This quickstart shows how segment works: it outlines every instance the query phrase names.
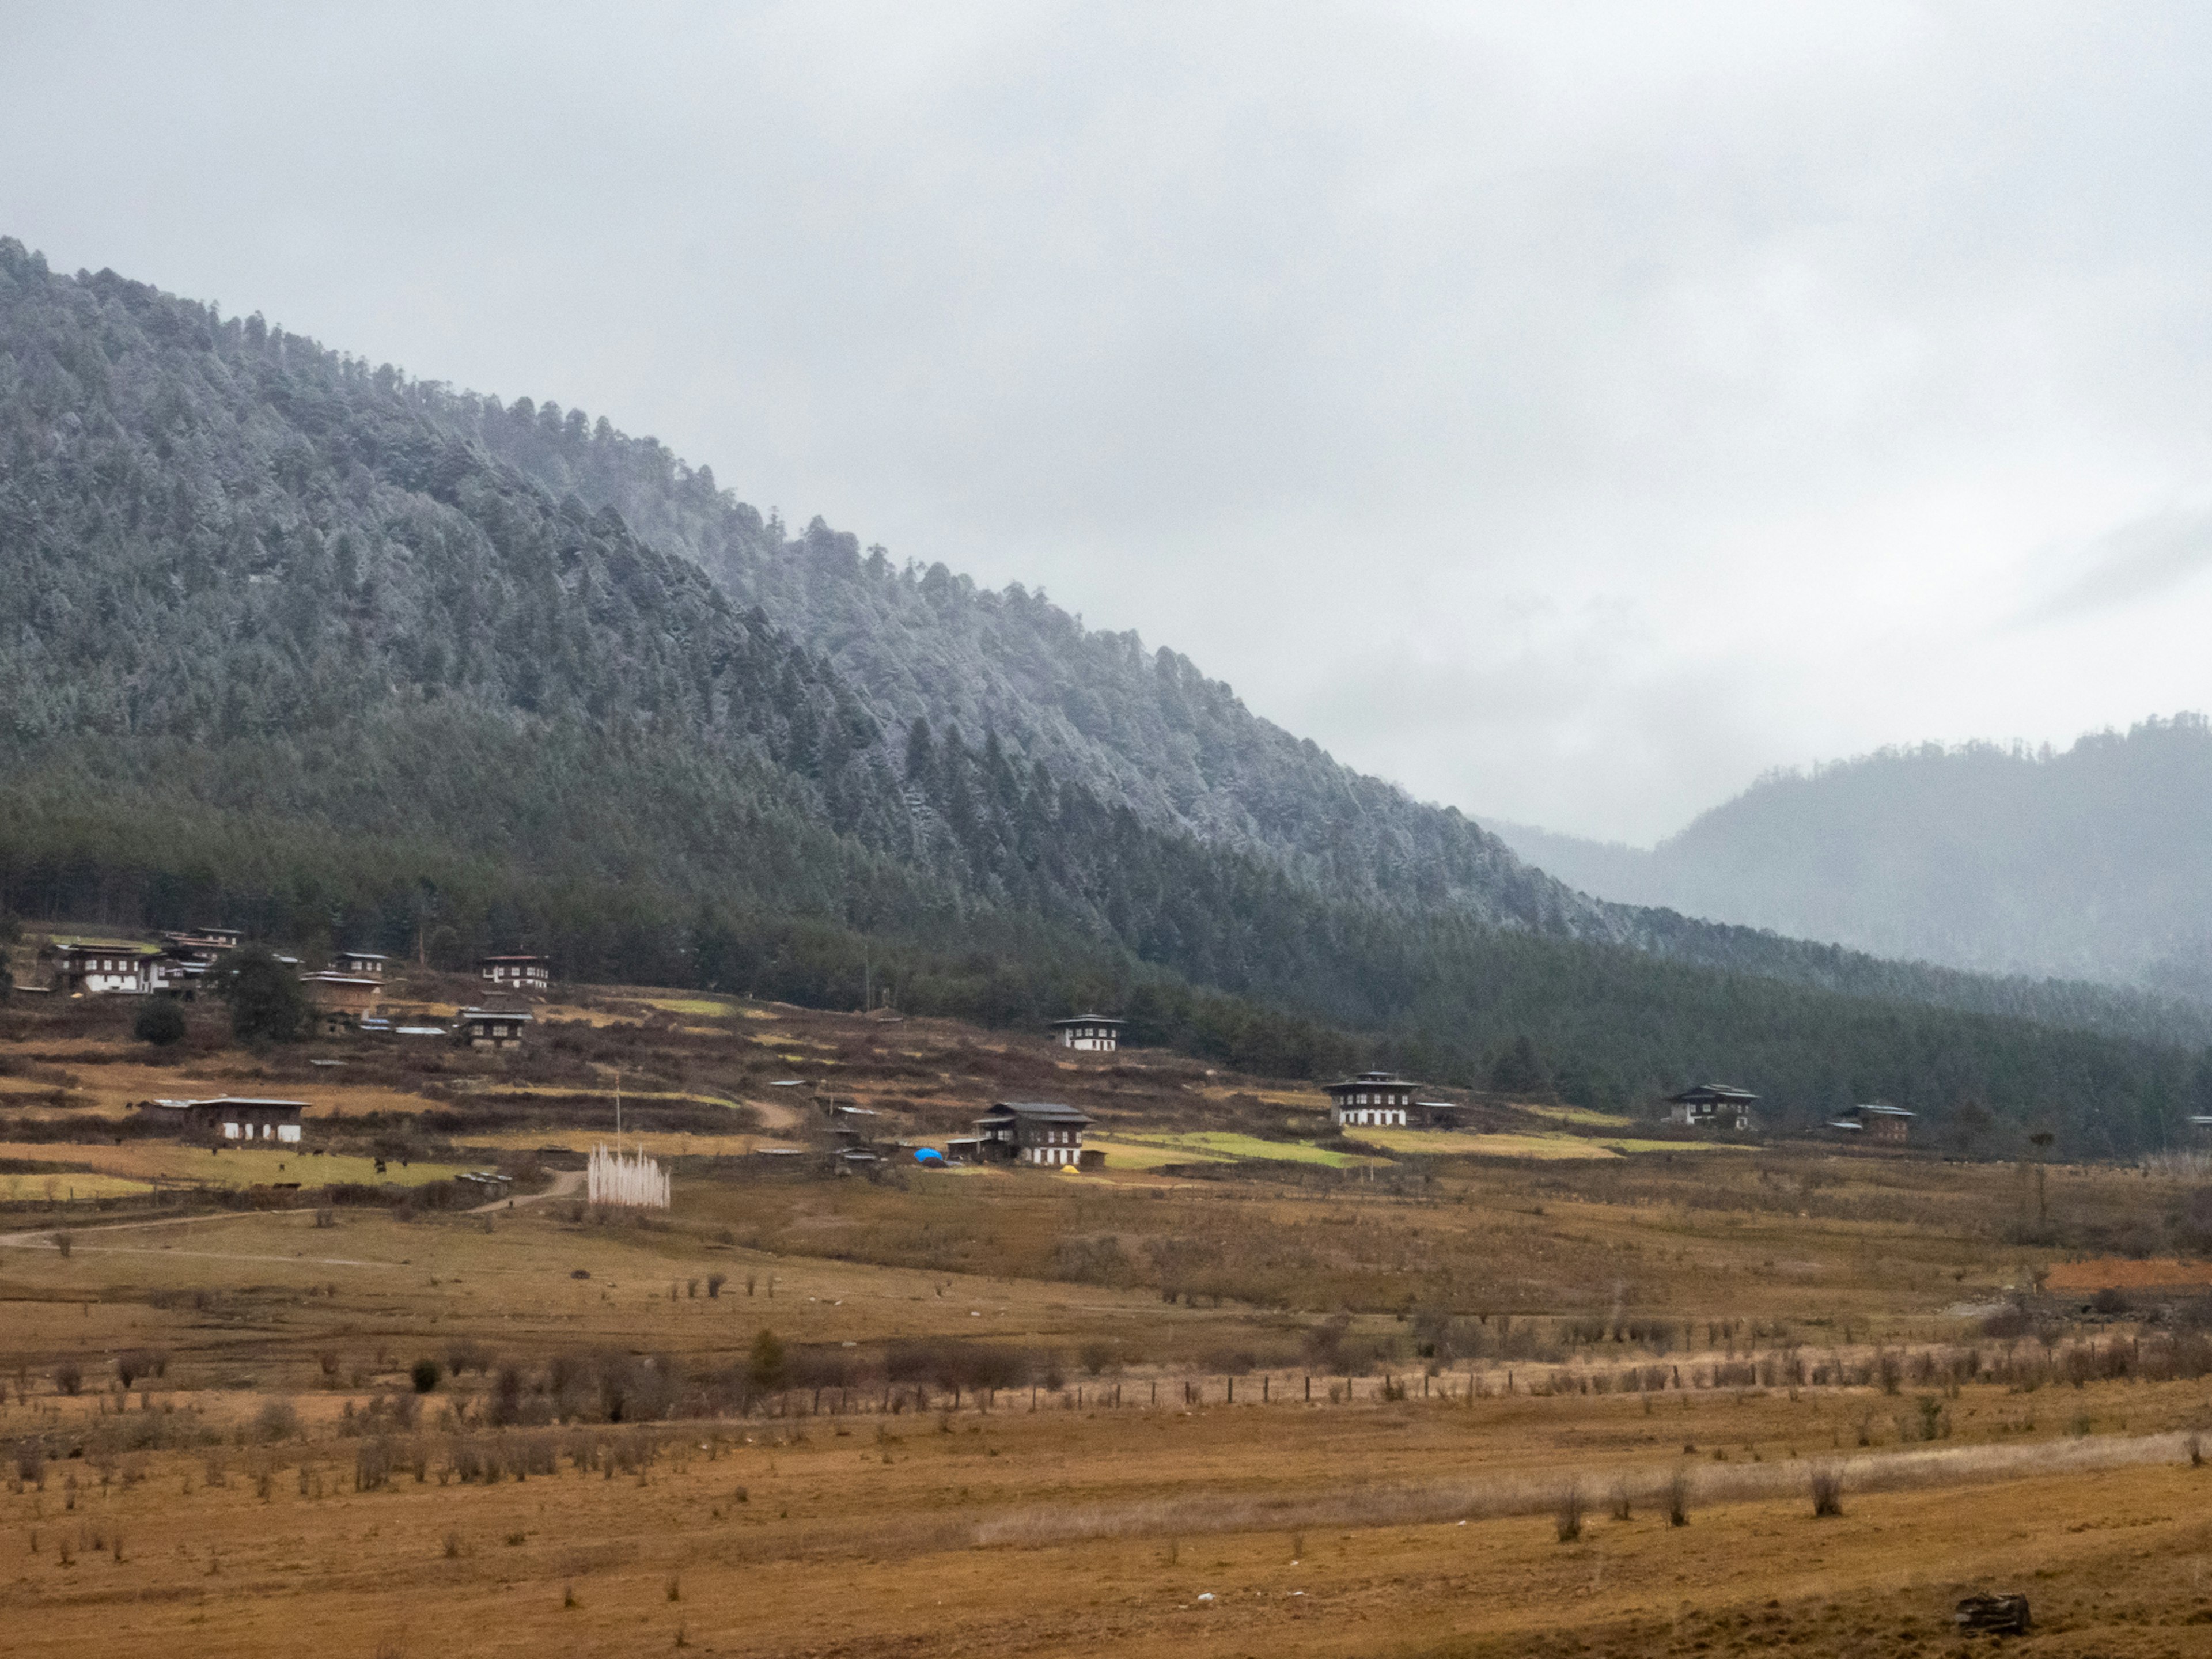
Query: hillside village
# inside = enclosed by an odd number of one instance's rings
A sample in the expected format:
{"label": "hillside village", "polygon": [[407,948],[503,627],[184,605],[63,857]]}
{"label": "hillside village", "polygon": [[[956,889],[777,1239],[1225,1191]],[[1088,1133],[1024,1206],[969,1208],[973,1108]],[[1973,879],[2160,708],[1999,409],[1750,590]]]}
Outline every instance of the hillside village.
{"label": "hillside village", "polygon": [[[254,953],[298,994],[295,1041],[248,1042],[251,1065],[188,1071],[307,1080],[299,1097],[157,1096],[133,1102],[121,1133],[300,1146],[384,1134],[409,1115],[388,1097],[414,1081],[446,1137],[493,1158],[513,1158],[524,1117],[552,1131],[609,1127],[623,1066],[571,1058],[580,1030],[604,1034],[636,1019],[641,1054],[628,1079],[630,1126],[636,1133],[698,1136],[707,1155],[802,1162],[839,1175],[1000,1162],[1101,1172],[1215,1164],[1279,1147],[1389,1167],[1412,1157],[1618,1157],[1637,1149],[1761,1143],[1757,1096],[1727,1085],[1698,1084],[1651,1103],[1642,1121],[1565,1108],[1546,1090],[1516,1096],[1421,1084],[1379,1069],[1318,1085],[1244,1077],[1163,1051],[1126,1048],[1121,1019],[1091,1011],[1054,1018],[1029,1036],[960,1035],[953,1066],[930,1075],[908,1061],[938,1059],[957,1024],[904,1018],[886,1006],[860,1017],[608,988],[556,986],[547,958],[520,951],[484,957],[465,979],[364,950],[337,948],[319,968],[283,953],[250,951],[240,929],[212,927],[143,939],[61,930],[29,933],[15,949],[18,1028],[130,1029],[143,1060],[217,1053],[234,1018],[230,966]],[[1824,1137],[1846,1148],[1896,1152],[1909,1142],[1910,1111],[1871,1103],[1824,1125]],[[37,1121],[34,1132],[67,1137],[70,1123],[109,1133],[104,1115]],[[360,1079],[380,1089],[367,1111],[347,1104]],[[714,1042],[719,1018],[763,1034]],[[459,1062],[462,1053],[507,1057],[491,1068]],[[482,1125],[470,1124],[467,1108],[495,1100]],[[146,1012],[169,1007],[183,1017],[173,1029]],[[666,1042],[687,1051],[670,1079]],[[502,1085],[531,1087],[526,1110]],[[568,1087],[557,1097],[537,1085],[556,1076]]]}

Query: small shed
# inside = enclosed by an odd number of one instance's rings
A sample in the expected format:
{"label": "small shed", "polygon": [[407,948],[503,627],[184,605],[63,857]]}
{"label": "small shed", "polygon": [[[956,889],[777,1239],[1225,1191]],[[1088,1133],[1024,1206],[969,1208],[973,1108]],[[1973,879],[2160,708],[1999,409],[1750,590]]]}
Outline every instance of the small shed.
{"label": "small shed", "polygon": [[1686,1127],[1723,1127],[1746,1133],[1754,1126],[1752,1108],[1759,1103],[1759,1097],[1735,1086],[1708,1083],[1693,1086],[1668,1097],[1670,1121]]}
{"label": "small shed", "polygon": [[1126,1023],[1122,1019],[1088,1013],[1054,1020],[1051,1024],[1058,1046],[1080,1051],[1110,1053],[1117,1051],[1120,1032]]}
{"label": "small shed", "polygon": [[1336,1127],[1407,1127],[1418,1085],[1387,1072],[1370,1071],[1325,1087],[1331,1102],[1332,1118]]}
{"label": "small shed", "polygon": [[1095,1155],[1086,1161],[1082,1148],[1083,1135],[1095,1120],[1076,1108],[1054,1103],[999,1102],[977,1120],[978,1160],[1060,1167],[1095,1166],[1103,1159]]}
{"label": "small shed", "polygon": [[[532,1016],[527,1010],[474,1007],[458,1010],[454,1023],[463,1040],[473,1048],[500,1050],[520,1048]],[[401,1028],[403,1036],[411,1028]]]}
{"label": "small shed", "polygon": [[1896,1145],[1907,1143],[1911,1124],[1917,1115],[1907,1109],[1883,1103],[1870,1103],[1856,1105],[1826,1122],[1829,1131],[1872,1142]]}

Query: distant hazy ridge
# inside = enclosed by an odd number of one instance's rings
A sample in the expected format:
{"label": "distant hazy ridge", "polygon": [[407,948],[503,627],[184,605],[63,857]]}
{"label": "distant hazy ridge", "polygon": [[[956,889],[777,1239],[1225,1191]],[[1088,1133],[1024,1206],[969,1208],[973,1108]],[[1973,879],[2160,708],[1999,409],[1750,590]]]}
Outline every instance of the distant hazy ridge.
{"label": "distant hazy ridge", "polygon": [[1624,902],[1647,905],[1978,971],[2091,978],[2212,999],[2212,726],[2198,714],[2083,738],[2063,752],[1977,744],[1889,750],[1811,772],[1769,777],[1649,851],[1500,823],[1492,826],[1525,859],[1582,890]]}

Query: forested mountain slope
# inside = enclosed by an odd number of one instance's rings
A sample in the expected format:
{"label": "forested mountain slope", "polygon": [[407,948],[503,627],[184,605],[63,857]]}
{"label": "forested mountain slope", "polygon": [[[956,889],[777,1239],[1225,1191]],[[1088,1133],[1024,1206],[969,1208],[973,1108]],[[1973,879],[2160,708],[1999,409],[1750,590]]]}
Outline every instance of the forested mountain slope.
{"label": "forested mountain slope", "polygon": [[832,661],[889,726],[920,720],[982,739],[1156,825],[1186,831],[1205,844],[1251,853],[1330,899],[1427,914],[1442,906],[1479,921],[1557,938],[1620,945],[1663,957],[1833,989],[2148,1034],[2170,1029],[2174,1011],[2077,983],[1988,978],[1928,969],[1911,948],[1865,954],[1795,939],[1790,927],[1706,925],[1748,920],[1703,890],[1679,899],[1660,886],[1649,896],[1595,886],[1610,902],[1595,901],[1540,859],[1519,859],[1504,840],[1453,810],[1416,802],[1395,786],[1359,774],[1246,709],[1232,691],[1170,649],[1146,652],[1134,635],[1092,632],[1037,593],[982,590],[943,567],[902,566],[817,519],[795,538],[650,438],[637,439],[558,404],[457,397],[439,399],[440,414],[547,488],[617,509],[642,536],[696,558],[726,589]]}
{"label": "forested mountain slope", "polygon": [[2212,726],[2197,714],[2084,737],[2063,752],[1979,744],[1890,750],[1810,772],[1770,776],[1650,851],[1591,843],[1510,826],[1503,834],[1524,856],[1589,891],[1637,904],[1656,904],[1890,956],[1911,957],[1984,972],[2086,977],[2212,1000]]}
{"label": "forested mountain slope", "polygon": [[[819,527],[793,543],[652,447],[568,417],[462,398],[108,274],[69,279],[0,243],[0,903],[27,915],[167,925],[228,920],[301,944],[374,942],[451,962],[518,943],[551,951],[566,973],[720,987],[851,1005],[866,980],[911,1006],[1011,1021],[1098,1000],[1129,1009],[1142,1035],[1309,1073],[1376,1057],[1442,1079],[1476,1077],[1524,1036],[1576,1099],[1632,1104],[1702,1073],[1736,1078],[1802,1116],[1872,1091],[1946,1110],[1980,1099],[2014,1125],[2046,1116],[2082,1149],[2155,1144],[2183,1109],[2203,1025],[2154,1002],[1912,969],[1814,945],[1595,904],[1526,867],[1456,816],[1418,807],[1250,719],[1222,687],[1079,629],[1039,599],[969,592],[952,577],[895,572]],[[760,538],[756,588],[695,562],[677,523],[688,510]],[[626,502],[520,456],[527,434],[653,474]],[[1024,714],[1044,684],[1073,705],[1121,685],[1137,707],[1097,752],[1075,715]],[[795,636],[764,604],[778,586],[837,592],[819,638]],[[998,652],[1025,666],[972,706],[922,701]],[[1121,755],[1133,770],[1127,793],[1083,754]],[[1339,818],[1304,792],[1338,788],[1353,802]],[[1185,767],[1136,767],[1156,739]]]}

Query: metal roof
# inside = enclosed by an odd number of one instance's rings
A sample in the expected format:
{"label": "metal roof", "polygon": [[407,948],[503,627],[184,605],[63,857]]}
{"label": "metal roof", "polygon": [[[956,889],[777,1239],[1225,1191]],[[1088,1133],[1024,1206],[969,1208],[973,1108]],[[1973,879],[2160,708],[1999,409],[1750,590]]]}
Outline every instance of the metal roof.
{"label": "metal roof", "polygon": [[997,1102],[985,1116],[1003,1113],[1021,1118],[1039,1121],[1088,1124],[1094,1121],[1090,1115],[1072,1106],[1054,1103]]}
{"label": "metal roof", "polygon": [[1760,1097],[1746,1091],[1732,1086],[1708,1083],[1693,1086],[1668,1097],[1670,1102],[1680,1103],[1756,1103]]}
{"label": "metal roof", "polygon": [[1105,1024],[1119,1026],[1127,1023],[1120,1018],[1093,1014],[1082,1014],[1052,1020],[1050,1024],[1055,1027],[1079,1024]]}

